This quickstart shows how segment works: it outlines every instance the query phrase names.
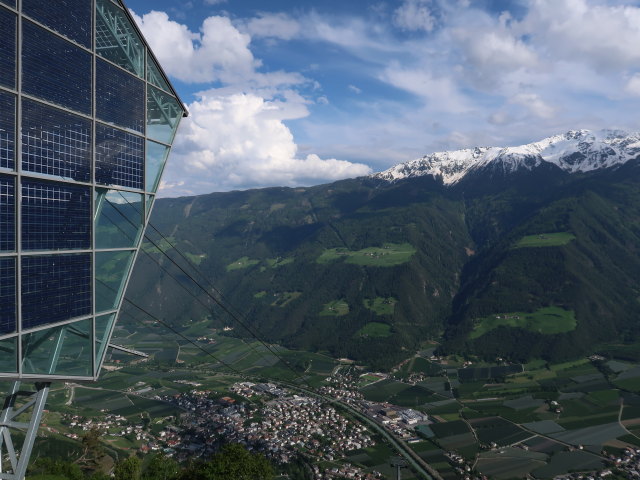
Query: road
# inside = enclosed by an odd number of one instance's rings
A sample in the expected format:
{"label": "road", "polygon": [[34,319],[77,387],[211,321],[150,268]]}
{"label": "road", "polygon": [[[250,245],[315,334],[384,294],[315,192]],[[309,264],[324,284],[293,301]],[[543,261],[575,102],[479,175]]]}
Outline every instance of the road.
{"label": "road", "polygon": [[389,432],[382,426],[347,404],[339,400],[325,396],[299,386],[291,384],[283,384],[288,387],[296,389],[312,396],[323,399],[324,401],[335,404],[348,411],[361,422],[366,424],[383,436],[410,464],[417,473],[427,480],[443,480],[440,474],[427,463],[402,441],[398,439]]}

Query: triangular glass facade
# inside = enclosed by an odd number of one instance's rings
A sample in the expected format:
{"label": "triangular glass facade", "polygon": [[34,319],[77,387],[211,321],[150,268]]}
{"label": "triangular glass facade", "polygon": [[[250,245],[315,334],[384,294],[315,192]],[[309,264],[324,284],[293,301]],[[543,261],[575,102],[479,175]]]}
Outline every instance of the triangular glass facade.
{"label": "triangular glass facade", "polygon": [[107,0],[0,0],[0,379],[57,379],[92,380],[98,378],[124,293],[175,133],[186,111],[122,2]]}

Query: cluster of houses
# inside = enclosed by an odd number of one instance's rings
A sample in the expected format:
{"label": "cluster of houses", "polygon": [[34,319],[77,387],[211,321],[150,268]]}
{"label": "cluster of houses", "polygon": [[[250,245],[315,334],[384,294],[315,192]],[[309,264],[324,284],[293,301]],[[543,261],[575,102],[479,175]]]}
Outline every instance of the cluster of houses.
{"label": "cluster of houses", "polygon": [[67,437],[78,441],[83,434],[78,434],[75,430],[84,432],[95,429],[104,437],[125,437],[127,436],[133,440],[141,441],[145,443],[155,443],[155,439],[145,428],[144,424],[138,421],[132,422],[124,416],[108,413],[101,419],[96,419],[86,418],[78,415],[64,414],[61,417],[62,424],[68,426],[71,430],[63,434]]}
{"label": "cluster of houses", "polygon": [[[161,432],[161,437],[167,447],[171,448],[178,460],[197,457],[206,457],[214,453],[222,442],[242,443],[250,450],[260,452],[279,462],[288,463],[299,451],[318,460],[329,461],[343,457],[349,451],[374,445],[374,441],[364,427],[347,419],[330,406],[316,398],[296,395],[269,383],[256,384],[249,382],[237,382],[231,389],[234,393],[250,398],[257,396],[269,396],[259,403],[254,405],[247,402],[238,402],[232,397],[210,398],[209,392],[196,390],[163,399],[185,410],[180,419],[178,428],[168,428]],[[345,478],[368,478],[363,475]]]}
{"label": "cluster of houses", "polygon": [[329,480],[346,478],[344,479],[363,480],[381,480],[385,478],[381,473],[377,472],[367,473],[358,467],[347,463],[338,467],[330,467],[323,470],[317,465],[313,466],[314,474],[314,480]]}

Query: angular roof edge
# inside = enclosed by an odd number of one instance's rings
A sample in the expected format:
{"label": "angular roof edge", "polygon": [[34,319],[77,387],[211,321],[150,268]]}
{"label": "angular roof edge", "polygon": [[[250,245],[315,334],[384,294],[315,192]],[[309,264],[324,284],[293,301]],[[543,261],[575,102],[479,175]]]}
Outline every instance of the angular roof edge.
{"label": "angular roof edge", "polygon": [[117,0],[117,2],[124,10],[125,14],[144,43],[147,48],[147,52],[151,55],[164,79],[171,90],[171,92],[177,99],[183,111],[183,117],[188,117],[189,112],[164,71],[163,67],[157,59],[152,49],[128,9],[123,0]]}

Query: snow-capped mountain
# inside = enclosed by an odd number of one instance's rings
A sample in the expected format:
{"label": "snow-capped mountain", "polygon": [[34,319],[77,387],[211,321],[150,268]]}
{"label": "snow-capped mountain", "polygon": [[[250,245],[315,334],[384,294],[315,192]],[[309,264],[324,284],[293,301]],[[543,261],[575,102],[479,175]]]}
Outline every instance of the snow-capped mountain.
{"label": "snow-capped mountain", "polygon": [[640,157],[640,132],[630,133],[618,130],[605,130],[597,132],[586,130],[573,130],[564,134],[552,136],[537,142],[515,147],[482,147],[434,153],[415,160],[400,164],[380,173],[373,174],[372,177],[392,182],[402,179],[429,175],[441,179],[445,185],[455,184],[472,171],[489,167],[501,170],[506,173],[525,168],[530,170],[544,162],[555,165],[568,173],[586,172],[598,169],[609,168],[625,163],[630,160]]}

